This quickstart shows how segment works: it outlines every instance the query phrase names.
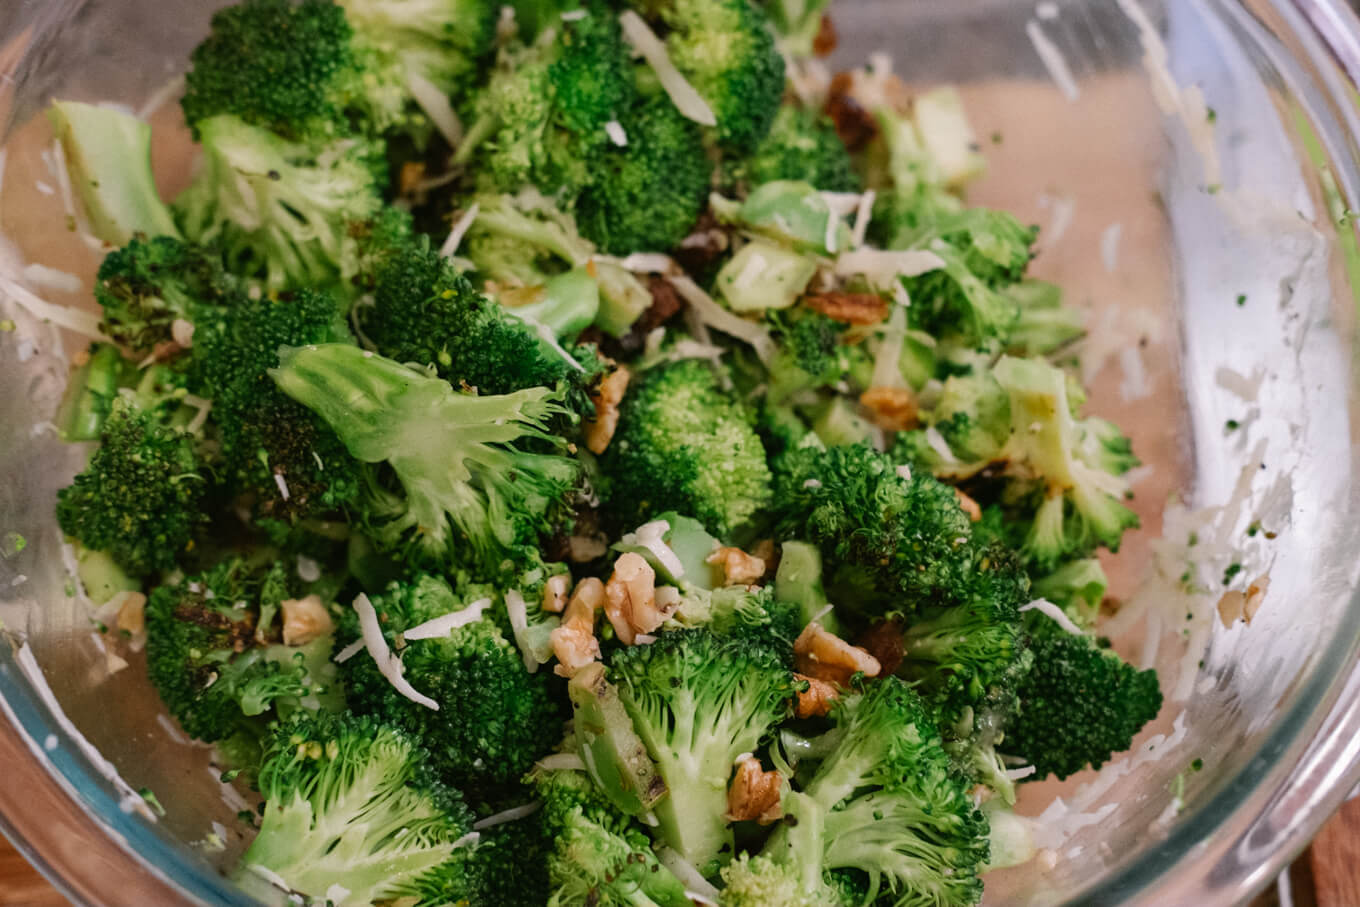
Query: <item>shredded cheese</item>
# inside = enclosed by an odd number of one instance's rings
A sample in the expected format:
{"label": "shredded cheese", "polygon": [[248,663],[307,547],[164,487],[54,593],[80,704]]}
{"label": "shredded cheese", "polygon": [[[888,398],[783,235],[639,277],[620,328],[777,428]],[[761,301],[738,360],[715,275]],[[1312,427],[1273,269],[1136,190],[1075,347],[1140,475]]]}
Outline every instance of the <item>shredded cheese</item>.
{"label": "shredded cheese", "polygon": [[491,598],[481,598],[463,608],[424,622],[403,632],[402,637],[408,641],[444,637],[454,629],[471,623],[480,619],[485,611],[492,603]]}
{"label": "shredded cheese", "polygon": [[22,275],[25,282],[37,287],[53,289],[65,293],[80,293],[84,286],[83,281],[75,275],[59,269],[49,267],[35,262],[28,264],[23,268]]}
{"label": "shredded cheese", "polygon": [[474,822],[472,828],[477,831],[481,831],[523,818],[537,812],[542,806],[541,801],[533,801],[526,804],[501,811]]}
{"label": "shredded cheese", "polygon": [[658,852],[659,861],[685,886],[687,897],[702,904],[716,906],[718,902],[719,892],[698,870],[695,866],[670,847],[665,847]]}
{"label": "shredded cheese", "polygon": [[626,132],[620,123],[616,120],[610,120],[605,125],[605,131],[607,136],[612,143],[619,147],[626,147],[628,144],[628,137]]}
{"label": "shredded cheese", "polygon": [[463,126],[447,95],[430,81],[414,70],[409,70],[406,77],[407,87],[412,97],[450,147],[456,149],[463,141],[465,133]]}
{"label": "shredded cheese", "polygon": [[688,304],[691,312],[703,323],[749,344],[763,363],[768,365],[775,355],[776,346],[768,331],[759,325],[741,318],[719,305],[689,277],[681,275],[669,278],[672,285]]}
{"label": "shredded cheese", "polygon": [[290,498],[290,492],[285,478],[281,473],[275,472],[273,476],[274,481],[281,497],[286,503]]}
{"label": "shredded cheese", "polygon": [[579,754],[570,752],[552,754],[539,760],[536,764],[545,770],[552,771],[586,771],[586,764]]}
{"label": "shredded cheese", "polygon": [[928,250],[908,250],[894,251],[862,248],[842,253],[835,261],[834,273],[839,277],[864,276],[876,289],[889,290],[902,277],[912,277],[944,267],[945,263],[936,253]]}
{"label": "shredded cheese", "polygon": [[652,68],[665,91],[682,115],[701,125],[712,127],[718,124],[712,109],[673,64],[663,43],[640,16],[632,10],[626,10],[618,17],[625,38]]}
{"label": "shredded cheese", "polygon": [[458,249],[465,235],[475,221],[480,212],[480,205],[475,201],[453,226],[449,235],[441,246],[439,252],[441,257],[452,257]]}
{"label": "shredded cheese", "polygon": [[1080,91],[1065,58],[1059,49],[1043,31],[1038,22],[1031,20],[1026,25],[1026,32],[1038,56],[1045,66],[1054,82],[1069,102],[1075,102],[1080,96]]}
{"label": "shredded cheese", "polygon": [[547,661],[548,653],[537,651],[530,641],[528,631],[527,602],[518,590],[508,590],[504,596],[507,613],[515,641],[521,652],[522,659],[528,673],[536,673],[539,667]]}
{"label": "shredded cheese", "polygon": [[1037,599],[1019,608],[1018,611],[1022,613],[1031,610],[1035,610],[1049,618],[1059,625],[1064,631],[1074,635],[1083,635],[1083,632],[1059,606],[1044,599]]}
{"label": "shredded cheese", "polygon": [[677,264],[667,255],[663,253],[644,253],[632,253],[619,261],[620,266],[626,270],[638,273],[654,273],[667,274],[679,270]]}
{"label": "shredded cheese", "polygon": [[436,701],[416,690],[404,677],[404,670],[401,660],[391,653],[381,630],[375,608],[366,594],[361,593],[354,599],[353,606],[359,618],[363,646],[373,659],[379,671],[398,693],[414,702],[435,711],[440,709]]}
{"label": "shredded cheese", "polygon": [[876,197],[876,193],[873,189],[860,194],[852,231],[852,248],[858,248],[864,245],[868,227],[872,218],[872,212]]}
{"label": "shredded cheese", "polygon": [[1106,227],[1102,234],[1100,246],[1103,265],[1107,273],[1112,273],[1117,269],[1119,245],[1122,234],[1122,223],[1116,222]]}
{"label": "shredded cheese", "polygon": [[684,575],[684,568],[681,561],[664,539],[665,534],[672,528],[667,520],[655,520],[639,526],[635,532],[623,535],[620,541],[626,545],[636,545],[644,548],[654,556],[672,580],[681,580]]}
{"label": "shredded cheese", "polygon": [[5,296],[35,317],[88,338],[104,342],[111,342],[99,329],[99,317],[91,313],[70,307],[53,304],[42,299],[18,283],[0,274],[0,295]]}

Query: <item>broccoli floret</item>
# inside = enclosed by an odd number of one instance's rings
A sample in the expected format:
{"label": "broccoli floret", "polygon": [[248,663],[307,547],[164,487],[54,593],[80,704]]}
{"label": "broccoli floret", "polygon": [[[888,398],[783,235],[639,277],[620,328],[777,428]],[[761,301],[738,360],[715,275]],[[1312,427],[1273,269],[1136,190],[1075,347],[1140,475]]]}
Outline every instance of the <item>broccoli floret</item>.
{"label": "broccoli floret", "polygon": [[804,391],[824,388],[843,380],[862,365],[868,354],[861,345],[843,344],[846,326],[812,310],[796,308],[786,313],[776,313],[766,316],[778,345],[778,351],[769,366],[767,397],[771,403],[778,404]]}
{"label": "broccoli floret", "polygon": [[456,386],[470,386],[484,393],[499,394],[537,386],[551,386],[567,379],[584,382],[586,369],[550,347],[525,323],[516,319],[499,304],[478,293],[447,259],[425,245],[417,244],[391,256],[378,273],[374,305],[364,321],[364,329],[382,354],[400,362],[434,366],[438,374]]}
{"label": "broccoli floret", "polygon": [[945,380],[937,401],[923,417],[939,438],[932,444],[926,430],[916,429],[899,435],[894,442],[892,458],[896,461],[927,469],[937,476],[954,479],[968,478],[1000,458],[1012,431],[1010,398],[990,371],[978,370],[966,375],[951,375]]}
{"label": "broccoli floret", "polygon": [[735,399],[719,389],[716,377],[705,363],[687,359],[653,370],[636,379],[621,407],[618,428],[600,463],[611,481],[607,502],[621,522],[635,526],[659,512],[673,510],[693,516],[721,538],[751,521],[771,500],[771,480],[764,449],[754,429],[752,414]]}
{"label": "broccoli floret", "polygon": [[952,488],[918,472],[906,478],[888,457],[863,444],[823,449],[807,447],[785,453],[776,464],[774,500],[779,537],[805,540],[818,546],[826,560],[828,585],[838,588],[832,600],[876,614],[956,604],[966,599],[981,561],[971,538],[971,524]]}
{"label": "broccoli floret", "polygon": [[[394,724],[417,736],[430,751],[431,764],[451,783],[487,795],[490,785],[504,785],[518,778],[559,741],[564,715],[550,692],[551,673],[529,674],[518,649],[486,613],[434,639],[405,640],[404,648],[397,648],[403,631],[497,595],[489,586],[464,586],[456,594],[442,578],[422,574],[390,586],[372,602],[390,646],[401,653],[406,681],[440,706],[437,711],[402,696],[380,672],[372,659],[361,654],[343,663],[344,677],[351,709]],[[336,641],[342,645],[360,638],[359,617],[350,610],[341,621]]]}
{"label": "broccoli floret", "polygon": [[194,321],[200,306],[232,305],[243,297],[242,289],[223,269],[220,258],[216,253],[169,236],[148,238],[137,234],[127,245],[108,254],[97,271],[94,294],[104,313],[100,327],[107,336],[136,353],[144,355],[172,339],[172,325],[177,320]]}
{"label": "broccoli floret", "polygon": [[[547,907],[550,895],[548,860],[553,843],[545,831],[541,806],[538,811],[523,817],[480,829],[477,845],[464,865],[470,891],[467,903],[479,907]],[[533,798],[533,791],[522,786],[506,799],[497,801],[497,808],[511,808],[524,805]]]}
{"label": "broccoli floret", "polygon": [[741,193],[742,189],[777,180],[803,180],[823,191],[846,192],[858,191],[861,182],[852,165],[849,153],[837,134],[833,122],[824,114],[786,103],[778,110],[769,133],[747,157],[725,160],[722,170],[724,185]]}
{"label": "broccoli floret", "polygon": [[782,907],[832,907],[843,904],[847,906],[858,901],[840,899],[835,889],[829,883],[819,880],[810,886],[799,867],[777,861],[767,854],[750,855],[744,853],[720,871],[724,884],[719,897],[719,907],[768,907],[773,904]]}
{"label": "broccoli floret", "polygon": [[371,220],[348,223],[340,260],[340,276],[345,286],[340,288],[347,295],[373,291],[377,276],[389,259],[399,254],[417,240],[411,214],[401,208],[386,206]]}
{"label": "broccoli floret", "polygon": [[547,432],[549,421],[565,413],[558,395],[545,388],[532,388],[499,397],[457,393],[447,382],[385,358],[346,345],[330,344],[280,351],[280,367],[269,372],[283,391],[321,416],[337,433],[353,456],[366,463],[389,463],[402,492],[372,489],[367,523],[377,542],[388,550],[403,549],[407,561],[445,567],[462,563],[488,575],[499,573],[508,555],[537,552],[538,536],[564,517],[565,506],[581,475],[576,461],[554,453],[535,453],[521,448],[539,442],[557,446],[563,442]]}
{"label": "broccoli floret", "polygon": [[1023,758],[1038,769],[1029,780],[1037,780],[1052,774],[1062,779],[1089,766],[1097,769],[1115,753],[1127,750],[1138,731],[1158,714],[1163,700],[1155,670],[1138,670],[1087,636],[1068,633],[1050,621],[1047,626],[1035,622],[1031,625],[1034,667],[1018,686],[1019,714],[1009,723],[1002,749],[1008,754]]}
{"label": "broccoli floret", "polygon": [[754,751],[767,732],[784,717],[795,685],[779,650],[742,634],[721,635],[702,630],[667,632],[651,644],[618,649],[610,658],[609,671],[635,727],[664,779],[669,794],[655,806],[660,839],[707,875],[715,872],[717,861],[732,856],[732,833],[725,820],[727,784],[738,755]]}
{"label": "broccoli floret", "polygon": [[285,717],[299,710],[337,710],[345,705],[335,667],[330,661],[331,640],[328,633],[299,647],[283,644],[281,627],[274,622],[283,601],[300,597],[302,590],[291,564],[230,557],[203,573],[154,590],[145,608],[148,674],[167,708],[191,737],[210,742],[239,737],[238,744],[258,741],[270,718]]}
{"label": "broccoli floret", "polygon": [[698,126],[684,117],[668,98],[663,95],[640,99],[619,118],[628,140],[627,146],[602,148],[591,160],[593,179],[576,200],[576,213],[581,232],[607,253],[621,255],[637,251],[666,250],[676,245],[688,234],[700,214],[709,184],[711,168]]}
{"label": "broccoli floret", "polygon": [[[974,904],[983,891],[979,874],[988,861],[988,823],[973,803],[963,779],[956,775],[926,704],[901,679],[887,678],[870,685],[864,693],[842,698],[832,710],[836,735],[833,747],[800,792],[785,798],[785,813],[796,820],[778,827],[761,853],[799,873],[807,891],[835,884],[827,875],[842,870],[865,887],[853,903],[918,904]],[[820,902],[837,903],[830,896]]]}
{"label": "broccoli floret", "polygon": [[688,907],[691,902],[682,883],[658,862],[647,836],[630,818],[616,811],[599,793],[585,774],[573,771],[538,771],[531,777],[542,805],[540,822],[545,836],[551,843],[547,864],[552,895],[549,903],[555,907],[580,904],[599,905],[603,907]]}
{"label": "broccoli floret", "polygon": [[671,31],[665,42],[671,60],[714,111],[717,138],[724,147],[741,153],[754,147],[768,134],[784,91],[785,63],[775,46],[774,36],[766,12],[745,0],[639,0],[633,4],[648,14],[657,14]]}
{"label": "broccoli floret", "polygon": [[202,309],[195,324],[188,371],[190,390],[213,401],[212,417],[219,429],[226,482],[234,490],[249,497],[255,516],[290,522],[344,508],[356,499],[361,483],[360,469],[333,431],[311,412],[284,395],[271,381],[266,371],[277,363],[279,346],[350,339],[337,303],[323,292],[301,291],[253,300],[241,299],[231,308]]}
{"label": "broccoli floret", "polygon": [[1047,600],[1059,606],[1079,626],[1085,629],[1093,628],[1108,587],[1108,579],[1098,559],[1091,558],[1067,562],[1048,575],[1035,576],[1031,591],[1035,597]]}
{"label": "broccoli floret", "polygon": [[483,195],[472,200],[477,207],[477,215],[464,238],[461,252],[473,263],[478,277],[508,287],[538,287],[564,270],[587,263],[594,252],[593,245],[580,237],[574,220],[533,189],[514,195]]}
{"label": "broccoli floret", "polygon": [[148,123],[130,114],[108,107],[69,101],[54,101],[47,114],[55,136],[60,141],[73,187],[79,195],[92,230],[98,238],[112,245],[125,245],[138,233],[153,236],[178,236],[172,213],[159,197],[151,168],[151,129]]}
{"label": "broccoli floret", "polygon": [[323,146],[290,141],[232,115],[220,115],[197,123],[203,153],[195,179],[174,202],[185,234],[194,242],[220,246],[231,271],[262,279],[270,287],[326,285],[338,278],[348,248],[347,237],[380,214],[382,192],[370,160],[372,144],[360,139],[340,139]]}
{"label": "broccoli floret", "polygon": [[1004,293],[1019,304],[1019,316],[1005,340],[1005,349],[1015,355],[1028,356],[1049,356],[1085,334],[1083,313],[1078,309],[1064,305],[1060,288],[1054,284],[1034,279],[1027,279],[1006,288]]}
{"label": "broccoli floret", "polygon": [[396,57],[407,71],[429,82],[443,95],[460,95],[476,76],[481,59],[492,48],[499,6],[487,0],[340,0],[348,20],[357,32],[361,44],[377,54]]}
{"label": "broccoli floret", "polygon": [[804,57],[812,56],[815,52],[815,41],[821,29],[829,0],[765,0],[764,5],[779,36],[781,49],[787,54]]}
{"label": "broccoli floret", "polygon": [[102,428],[101,441],[85,470],[57,495],[56,517],[64,533],[79,540],[86,548],[108,552],[127,571],[140,577],[171,568],[192,545],[195,533],[206,521],[200,506],[208,480],[191,436],[169,425],[159,409],[141,409],[132,399],[120,397],[112,401],[110,413]]}
{"label": "broccoli floret", "polygon": [[621,118],[634,93],[631,63],[615,17],[601,4],[590,4],[584,17],[554,22],[552,40],[509,55],[495,71],[477,101],[476,118],[458,155],[460,162],[474,159],[478,174],[496,191],[515,192],[530,184],[547,193],[573,197],[592,177],[590,158],[609,141],[604,124]]}
{"label": "broccoli floret", "polygon": [[191,54],[185,93],[181,101],[187,123],[202,140],[204,121],[228,113],[251,125],[299,143],[315,144],[350,135],[358,129],[378,133],[398,120],[405,106],[404,73],[396,62],[357,44],[343,8],[327,0],[246,0],[215,13],[209,35]]}
{"label": "broccoli floret", "polygon": [[417,739],[395,727],[365,717],[345,714],[304,716],[279,726],[269,738],[258,783],[266,803],[259,833],[242,857],[236,879],[261,886],[260,875],[280,878],[291,890],[318,900],[335,898],[337,889],[345,890],[344,900],[362,903],[411,899],[419,907],[458,903],[468,896],[464,867],[471,819],[457,792],[437,780]]}

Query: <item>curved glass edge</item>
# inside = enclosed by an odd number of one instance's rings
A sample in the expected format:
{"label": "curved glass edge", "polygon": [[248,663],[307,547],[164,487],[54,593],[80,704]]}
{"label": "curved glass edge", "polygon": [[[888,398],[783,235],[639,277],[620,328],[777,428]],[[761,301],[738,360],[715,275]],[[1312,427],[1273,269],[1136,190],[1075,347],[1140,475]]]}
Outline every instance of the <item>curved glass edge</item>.
{"label": "curved glass edge", "polygon": [[[110,783],[94,771],[90,763],[70,741],[67,732],[48,710],[18,667],[9,645],[0,645],[0,733],[7,733],[6,723],[24,738],[32,757],[31,766],[42,770],[50,781],[79,806],[100,838],[86,837],[83,846],[118,848],[122,859],[134,862],[145,879],[153,880],[165,896],[173,896],[179,903],[249,907],[260,904],[181,845],[167,841],[150,823],[128,810]],[[0,817],[0,829],[56,888],[74,903],[94,903],[88,896],[102,889],[108,880],[91,878],[91,868],[38,846]],[[22,767],[8,766],[10,783],[23,782]],[[53,738],[63,744],[49,750],[41,744]]]}
{"label": "curved glass edge", "polygon": [[[1070,903],[1116,903],[1158,905],[1170,903],[1243,903],[1265,888],[1303,849],[1360,780],[1360,592],[1354,589],[1332,642],[1319,655],[1308,681],[1251,761],[1193,813],[1177,823],[1163,840],[1072,899]],[[1203,6],[1264,55],[1303,105],[1343,199],[1360,198],[1360,154],[1355,141],[1360,137],[1360,18],[1340,0],[1204,0]],[[1289,29],[1306,53],[1291,55],[1249,9],[1253,4],[1268,7]],[[1320,70],[1309,73],[1296,60],[1311,60]]]}

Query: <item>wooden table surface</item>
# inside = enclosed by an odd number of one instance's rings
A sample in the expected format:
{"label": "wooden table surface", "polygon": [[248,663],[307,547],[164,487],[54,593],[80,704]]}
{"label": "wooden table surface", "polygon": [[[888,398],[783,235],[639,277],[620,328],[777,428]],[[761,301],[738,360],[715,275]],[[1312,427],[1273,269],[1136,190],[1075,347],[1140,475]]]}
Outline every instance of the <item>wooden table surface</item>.
{"label": "wooden table surface", "polygon": [[[1292,866],[1287,878],[1288,895],[1282,894],[1279,885],[1273,886],[1253,903],[1250,907],[1357,907],[1360,903],[1360,798],[1344,805],[1339,813],[1322,830],[1308,852]],[[0,836],[0,907],[60,907],[68,903]]]}

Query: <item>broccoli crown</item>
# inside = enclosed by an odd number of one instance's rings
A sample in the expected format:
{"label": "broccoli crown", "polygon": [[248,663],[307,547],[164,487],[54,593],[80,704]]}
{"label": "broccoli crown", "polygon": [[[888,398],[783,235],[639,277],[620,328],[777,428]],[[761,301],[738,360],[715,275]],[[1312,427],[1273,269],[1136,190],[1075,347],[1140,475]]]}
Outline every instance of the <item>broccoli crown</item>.
{"label": "broccoli crown", "polygon": [[888,457],[863,444],[822,449],[807,447],[786,452],[776,464],[775,495],[779,536],[816,543],[825,557],[830,581],[853,590],[837,599],[873,613],[908,612],[927,607],[959,603],[977,583],[975,573],[982,563],[971,540],[971,524],[952,488],[927,475],[903,476]]}
{"label": "broccoli crown", "polygon": [[930,421],[945,440],[954,456],[970,464],[983,465],[997,458],[1010,436],[1012,429],[1009,397],[991,373],[986,371],[978,371],[966,376],[950,376],[945,380],[939,402],[930,414]]}
{"label": "broccoli crown", "polygon": [[810,309],[796,307],[786,312],[770,313],[767,317],[778,345],[778,351],[770,364],[767,398],[777,404],[804,390],[823,388],[845,379],[862,364],[866,354],[862,346],[843,344],[846,326]]}
{"label": "broccoli crown", "polygon": [[691,903],[681,882],[658,862],[647,836],[628,817],[614,810],[584,774],[572,771],[536,771],[533,777],[542,806],[540,825],[546,838],[553,843],[546,859],[552,893],[549,903],[555,907],[589,903],[603,907],[687,907]]}
{"label": "broccoli crown", "polygon": [[327,0],[246,0],[222,9],[213,16],[209,36],[193,50],[182,105],[187,123],[197,131],[201,121],[222,114],[233,114],[251,124],[300,141],[349,132],[345,109],[363,77],[350,45],[353,33],[342,8]]}
{"label": "broccoli crown", "polygon": [[178,319],[192,321],[199,306],[232,304],[240,298],[241,291],[232,278],[224,272],[219,256],[213,252],[172,237],[162,236],[150,238],[138,234],[125,246],[108,253],[96,274],[95,296],[103,311],[101,330],[114,341],[140,354],[150,353],[154,348],[172,339],[172,323]]}
{"label": "broccoli crown", "polygon": [[582,233],[607,253],[622,255],[637,251],[666,250],[678,244],[689,232],[701,212],[709,185],[711,167],[698,126],[681,114],[667,96],[659,95],[639,99],[620,120],[628,140],[626,147],[610,146],[599,151],[592,159],[593,180],[576,199],[576,215]]}
{"label": "broccoli crown", "polygon": [[659,834],[665,843],[704,872],[718,859],[732,856],[732,833],[725,820],[727,784],[738,755],[754,751],[767,732],[785,716],[795,685],[779,649],[743,634],[721,635],[703,630],[666,632],[650,645],[621,648],[612,654],[608,670],[633,723],[665,782],[669,794],[655,806]]}
{"label": "broccoli crown", "polygon": [[374,304],[365,322],[365,331],[384,355],[401,362],[434,366],[438,374],[455,386],[466,385],[484,393],[499,394],[537,386],[551,386],[579,372],[557,352],[546,347],[528,326],[511,315],[497,303],[480,294],[450,262],[425,245],[416,244],[392,255],[378,272]]}
{"label": "broccoli crown", "polygon": [[587,135],[603,130],[606,123],[616,118],[634,93],[629,50],[624,42],[618,21],[603,2],[583,4],[586,16],[559,22],[556,54],[548,66],[558,120],[562,126],[576,134]]}
{"label": "broccoli crown", "polygon": [[1031,642],[1035,666],[1018,685],[1019,713],[1009,722],[1001,748],[1008,754],[1022,757],[1038,770],[1030,779],[1037,780],[1052,774],[1061,779],[1089,767],[1098,768],[1114,754],[1127,750],[1138,731],[1158,714],[1163,700],[1155,670],[1137,670],[1087,636],[1069,633],[1055,626],[1035,625]]}
{"label": "broccoli crown", "polygon": [[494,40],[498,6],[485,0],[340,0],[348,20],[353,26],[362,45],[385,55],[397,55],[403,65],[430,82],[444,94],[459,94],[475,78],[481,58],[491,49]]}
{"label": "broccoli crown", "polygon": [[289,521],[342,508],[354,501],[361,485],[359,467],[336,435],[321,419],[277,390],[266,371],[277,363],[279,346],[350,339],[336,302],[329,295],[310,290],[251,299],[243,299],[231,308],[201,309],[195,325],[188,372],[190,390],[213,401],[212,418],[219,428],[228,483],[238,492],[251,495],[256,515]]}
{"label": "broccoli crown", "polygon": [[574,220],[535,190],[528,190],[515,194],[482,195],[476,198],[477,215],[464,238],[462,249],[482,279],[515,288],[540,286],[570,267],[587,261],[594,252],[594,246],[580,236]]}
{"label": "broccoli crown", "polygon": [[401,487],[400,495],[371,485],[366,518],[375,541],[389,550],[403,550],[407,561],[446,568],[461,564],[489,576],[502,572],[508,555],[537,556],[537,538],[566,516],[567,502],[580,477],[577,461],[558,454],[530,452],[514,445],[562,445],[561,439],[547,432],[549,421],[565,413],[560,396],[544,388],[531,388],[502,396],[479,396],[455,391],[446,381],[345,344],[327,344],[281,351],[279,368],[270,372],[280,388],[329,423],[355,458],[367,463],[387,462]]}
{"label": "broccoli crown", "polygon": [[718,140],[724,147],[739,152],[754,148],[769,132],[785,88],[785,62],[775,46],[774,34],[765,11],[746,0],[662,0],[640,6],[659,6],[662,19],[672,30],[665,43],[672,61],[713,109]]}
{"label": "broccoli crown", "polygon": [[191,736],[211,743],[241,733],[257,737],[269,716],[290,713],[306,706],[315,709],[322,703],[339,704],[339,689],[329,657],[330,642],[327,637],[308,647],[291,647],[280,644],[281,632],[273,620],[281,603],[299,594],[294,571],[282,562],[253,563],[233,556],[194,577],[156,588],[145,607],[148,675],[169,710]]}
{"label": "broccoli crown", "polygon": [[637,525],[656,513],[671,510],[692,515],[721,538],[751,520],[771,500],[771,479],[763,447],[754,429],[752,414],[736,400],[719,389],[711,368],[696,360],[685,360],[645,373],[623,401],[617,431],[601,462],[612,484],[608,502],[625,524]]}
{"label": "broccoli crown", "polygon": [[780,107],[774,118],[769,134],[745,157],[730,158],[723,163],[724,184],[738,189],[780,180],[803,180],[824,191],[851,192],[860,190],[860,180],[854,169],[848,152],[829,117],[817,111],[787,104]]}
{"label": "broccoli crown", "polygon": [[847,907],[859,901],[838,898],[834,888],[824,882],[809,887],[800,868],[783,863],[764,853],[753,856],[744,853],[720,871],[724,885],[719,896],[719,907],[768,907],[773,904],[782,907],[831,907],[843,904]]}
{"label": "broccoli crown", "polygon": [[[965,781],[952,771],[951,761],[926,705],[905,682],[892,677],[873,683],[863,694],[842,698],[832,710],[838,738],[799,796],[790,799],[790,815],[821,823],[821,836],[799,834],[785,825],[775,832],[764,852],[804,870],[820,865],[824,873],[842,870],[866,889],[854,903],[917,904],[974,904],[983,891],[979,874],[988,860],[988,822],[969,797]],[[806,852],[820,841],[822,853]]]}
{"label": "broccoli crown", "polygon": [[[515,645],[487,614],[434,639],[408,640],[399,650],[408,682],[439,705],[437,712],[398,693],[369,657],[354,657],[342,665],[351,708],[400,726],[423,741],[433,765],[448,782],[485,793],[488,785],[503,785],[518,778],[557,743],[565,715],[550,691],[551,674],[529,674]],[[490,587],[467,585],[456,594],[442,578],[420,574],[407,581],[393,584],[372,600],[384,632],[395,649],[406,629],[458,610],[495,594]],[[342,644],[360,638],[358,616],[351,610],[342,618],[336,640]]]}
{"label": "broccoli crown", "polygon": [[416,235],[411,214],[400,208],[385,205],[373,218],[366,221],[352,221],[348,223],[340,261],[340,277],[352,287],[352,292],[371,292],[375,287],[378,274],[390,259],[409,247],[415,240]]}
{"label": "broccoli crown", "polygon": [[200,507],[205,488],[203,469],[189,435],[167,425],[159,411],[141,409],[130,399],[119,397],[112,401],[110,413],[103,425],[101,441],[84,471],[76,476],[72,484],[57,493],[56,517],[64,533],[79,540],[88,549],[106,551],[127,571],[140,577],[175,566],[176,559],[191,546],[195,531],[206,522]]}
{"label": "broccoli crown", "polygon": [[360,139],[341,139],[322,146],[295,142],[248,123],[238,117],[224,114],[198,122],[202,161],[193,181],[174,202],[182,228],[191,241],[220,247],[231,272],[261,278],[271,288],[325,285],[342,273],[349,234],[376,216],[381,206],[381,188],[374,161],[375,145]]}
{"label": "broccoli crown", "polygon": [[294,891],[319,900],[335,898],[336,885],[348,892],[344,899],[364,903],[411,898],[420,907],[462,902],[468,896],[464,868],[471,818],[459,795],[436,779],[419,741],[400,729],[365,716],[345,715],[302,715],[277,727],[266,743],[258,785],[266,801],[259,833],[243,856],[238,876],[249,877],[254,866],[282,879]]}

